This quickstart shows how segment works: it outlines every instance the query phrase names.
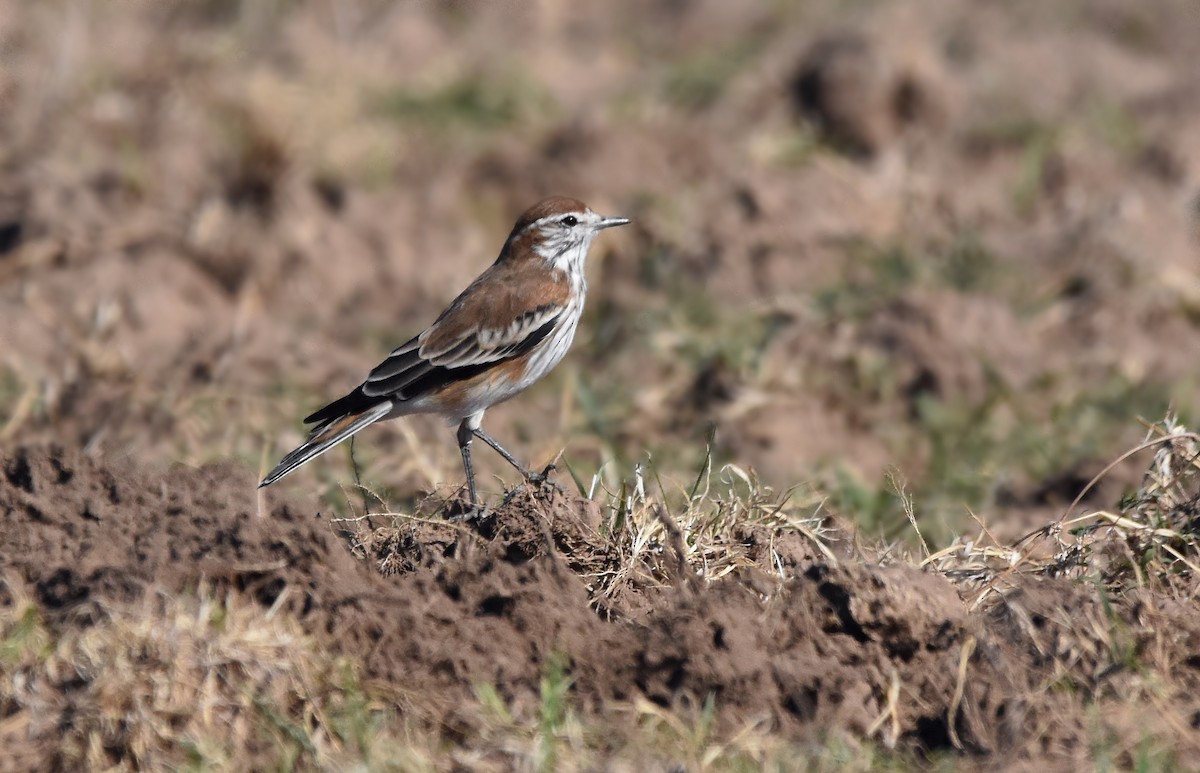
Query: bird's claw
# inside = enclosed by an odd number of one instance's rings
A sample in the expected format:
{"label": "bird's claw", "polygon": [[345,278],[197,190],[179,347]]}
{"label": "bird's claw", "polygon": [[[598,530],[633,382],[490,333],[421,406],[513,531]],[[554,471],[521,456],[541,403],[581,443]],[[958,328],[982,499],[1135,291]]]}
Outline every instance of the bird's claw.
{"label": "bird's claw", "polygon": [[526,475],[527,482],[539,488],[549,483],[562,494],[566,493],[565,489],[555,481],[551,480],[549,475],[557,469],[555,463],[550,463],[540,472],[531,472]]}
{"label": "bird's claw", "polygon": [[482,520],[492,514],[487,505],[478,503],[473,504],[461,503],[456,511],[447,515],[447,521],[454,523],[460,523],[467,524],[477,522]]}

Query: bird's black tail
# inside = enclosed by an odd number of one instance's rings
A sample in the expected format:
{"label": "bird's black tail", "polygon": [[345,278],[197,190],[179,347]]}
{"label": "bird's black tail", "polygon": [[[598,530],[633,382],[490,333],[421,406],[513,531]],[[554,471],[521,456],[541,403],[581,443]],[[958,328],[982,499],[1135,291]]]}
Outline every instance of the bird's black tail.
{"label": "bird's black tail", "polygon": [[259,488],[270,485],[297,468],[365,428],[387,416],[393,408],[393,401],[385,399],[361,412],[330,417],[313,430],[306,442],[286,455],[272,471],[266,475],[260,483]]}

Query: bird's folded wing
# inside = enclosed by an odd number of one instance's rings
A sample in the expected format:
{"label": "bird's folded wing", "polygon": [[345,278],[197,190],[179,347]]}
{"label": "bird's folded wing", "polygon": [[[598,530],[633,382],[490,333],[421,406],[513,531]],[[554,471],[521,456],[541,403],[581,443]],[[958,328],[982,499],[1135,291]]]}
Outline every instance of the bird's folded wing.
{"label": "bird's folded wing", "polygon": [[389,357],[371,372],[361,388],[364,395],[410,399],[449,383],[475,375],[490,366],[529,351],[551,333],[565,307],[557,303],[547,303],[511,317],[504,324],[483,326],[471,322],[465,314],[453,312],[466,310],[453,308],[419,336],[394,350]]}

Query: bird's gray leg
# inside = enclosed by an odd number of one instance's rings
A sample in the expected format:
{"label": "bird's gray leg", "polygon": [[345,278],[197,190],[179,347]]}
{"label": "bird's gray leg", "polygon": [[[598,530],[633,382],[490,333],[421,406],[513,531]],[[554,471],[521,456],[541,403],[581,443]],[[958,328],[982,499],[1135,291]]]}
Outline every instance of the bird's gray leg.
{"label": "bird's gray leg", "polygon": [[493,438],[481,428],[472,429],[473,434],[489,445],[516,469],[517,469],[528,482],[539,485],[547,481],[549,473],[555,469],[553,464],[548,465],[541,473],[532,471],[523,465]]}
{"label": "bird's gray leg", "polygon": [[473,509],[478,509],[478,498],[470,450],[470,445],[472,441],[473,432],[469,425],[468,420],[464,420],[460,423],[457,433],[457,439],[467,480],[470,504]]}

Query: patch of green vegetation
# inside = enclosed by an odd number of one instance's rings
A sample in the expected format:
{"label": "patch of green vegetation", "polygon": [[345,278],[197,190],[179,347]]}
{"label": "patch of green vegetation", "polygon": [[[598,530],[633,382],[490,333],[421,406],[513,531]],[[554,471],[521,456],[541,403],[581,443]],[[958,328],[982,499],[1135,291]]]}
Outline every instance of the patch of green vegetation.
{"label": "patch of green vegetation", "polygon": [[815,290],[814,304],[820,316],[827,318],[864,319],[913,288],[947,288],[963,293],[998,295],[1016,292],[1000,258],[985,245],[978,234],[970,230],[957,233],[947,244],[926,248],[915,248],[899,242],[879,244],[863,240],[850,241],[846,246],[847,266],[843,279]]}
{"label": "patch of green vegetation", "polygon": [[377,98],[376,105],[380,114],[398,121],[419,125],[436,132],[455,130],[473,130],[486,131],[506,128],[550,112],[553,104],[549,95],[531,79],[518,74],[467,76],[431,90],[421,91],[400,87]]}
{"label": "patch of green vegetation", "polygon": [[[659,469],[672,473],[693,469],[699,460],[695,452],[713,418],[707,416],[689,417],[686,427],[671,423],[682,416],[672,412],[662,417],[667,436],[655,438],[646,428],[647,412],[639,408],[639,398],[645,399],[647,385],[659,392],[679,393],[679,402],[692,405],[692,389],[706,393],[705,374],[711,375],[713,392],[753,382],[759,375],[768,346],[788,322],[774,309],[735,307],[719,301],[703,283],[667,260],[650,255],[641,262],[642,282],[653,291],[654,302],[635,311],[604,296],[590,305],[582,328],[590,333],[577,344],[577,356],[592,362],[582,366],[588,377],[573,379],[574,396],[585,417],[588,433],[600,438],[619,467],[628,467],[650,455]],[[652,369],[632,373],[622,362],[653,363]],[[715,393],[713,399],[720,402],[725,397]]]}
{"label": "patch of green vegetation", "polygon": [[935,254],[936,259],[937,273],[951,288],[966,293],[982,293],[994,288],[1001,277],[1003,269],[997,257],[981,240],[977,233],[968,231],[958,233],[945,249]]}
{"label": "patch of green vegetation", "polygon": [[[911,492],[902,491],[891,477],[874,484],[838,467],[817,474],[832,509],[885,539],[917,537],[910,531],[904,496],[911,496],[912,514],[927,542],[939,548],[974,526],[971,513],[987,515],[1005,491],[1033,497],[1040,486],[1052,487],[1075,479],[1082,470],[1096,470],[1112,456],[1111,449],[1126,441],[1134,417],[1159,415],[1188,395],[1191,386],[1134,381],[1116,375],[1107,381],[1073,388],[1049,378],[1024,391],[1013,390],[994,378],[982,399],[943,399],[930,392],[915,397],[912,421],[896,425],[890,443],[899,458],[911,458],[916,448],[925,460],[923,472],[911,482]],[[900,396],[884,391],[872,399],[895,400]],[[1191,413],[1194,406],[1185,402],[1183,413]],[[1069,499],[1078,491],[1056,493]]]}
{"label": "patch of green vegetation", "polygon": [[765,730],[749,726],[732,737],[717,732],[717,698],[711,692],[699,707],[668,709],[643,701],[605,719],[585,720],[572,708],[569,689],[571,681],[561,654],[547,660],[536,717],[523,718],[511,709],[493,685],[481,682],[474,690],[485,725],[476,739],[504,758],[509,767],[542,771],[592,769],[702,770],[735,773],[796,770],[827,771],[910,771],[918,759],[911,753],[888,751],[868,741],[853,741],[833,733],[817,742],[801,744],[785,741]]}
{"label": "patch of green vegetation", "polygon": [[731,310],[729,305],[717,302],[704,287],[685,282],[670,291],[663,319],[647,320],[654,328],[671,330],[674,334],[671,354],[694,366],[696,373],[715,361],[743,377],[751,377],[760,367],[764,351],[785,323],[779,315],[770,312],[740,311]]}
{"label": "patch of green vegetation", "polygon": [[987,149],[1011,147],[1016,148],[1023,147],[1044,137],[1057,133],[1056,127],[1020,112],[1016,112],[1005,116],[1000,116],[983,123],[975,125],[966,132],[966,140],[969,145],[979,149]]}
{"label": "patch of green vegetation", "polygon": [[397,145],[388,134],[380,134],[358,148],[359,154],[354,159],[332,161],[328,159],[320,159],[314,164],[317,168],[314,178],[318,185],[327,185],[330,181],[343,182],[350,188],[358,187],[367,192],[377,193],[384,190],[394,182],[395,169],[399,155]]}
{"label": "patch of green vegetation", "polygon": [[687,108],[698,109],[709,107],[719,99],[733,78],[749,64],[763,49],[763,34],[738,39],[731,44],[713,49],[707,49],[682,59],[675,64],[668,73],[665,84],[665,95],[670,102]]}
{"label": "patch of green vegetation", "polygon": [[905,290],[917,284],[920,268],[916,255],[904,247],[896,244],[879,247],[868,243],[857,243],[849,247],[848,254],[851,264],[860,266],[868,273],[864,279],[853,279],[828,289],[817,290],[815,301],[819,309],[827,315],[854,318],[861,318],[896,298]]}
{"label": "patch of green vegetation", "polygon": [[402,741],[395,732],[403,723],[385,696],[371,693],[358,677],[359,666],[349,659],[339,658],[328,665],[327,682],[315,685],[323,702],[321,717],[324,727],[313,727],[309,722],[289,716],[289,708],[268,697],[256,696],[254,703],[259,717],[258,729],[266,743],[278,753],[280,770],[305,769],[319,760],[325,769],[341,769],[343,761],[355,761],[365,770],[434,770],[430,759],[435,747],[418,743],[412,735]]}
{"label": "patch of green vegetation", "polygon": [[1033,134],[1023,142],[1020,165],[1013,191],[1013,200],[1016,211],[1025,217],[1032,214],[1046,186],[1049,165],[1059,152],[1060,142],[1060,132],[1051,128],[1046,128]]}
{"label": "patch of green vegetation", "polygon": [[[1173,749],[1161,738],[1157,738],[1146,731],[1134,749],[1128,749],[1121,744],[1121,734],[1113,729],[1105,719],[1100,706],[1096,704],[1091,711],[1089,727],[1091,757],[1096,773],[1109,773],[1113,771],[1135,771],[1139,773],[1155,773],[1187,769],[1187,765],[1181,765]],[[1151,716],[1160,715],[1160,709],[1156,708],[1146,713]]]}
{"label": "patch of green vegetation", "polygon": [[843,466],[837,465],[827,474],[819,475],[831,510],[851,520],[862,528],[865,533],[887,540],[895,539],[906,532],[908,523],[904,510],[903,494],[889,481],[884,485],[872,486],[855,473]]}
{"label": "patch of green vegetation", "polygon": [[32,659],[40,662],[49,656],[53,645],[51,635],[46,627],[39,610],[35,604],[25,601],[16,605],[7,630],[0,640],[0,664],[9,667],[17,667]]}
{"label": "patch of green vegetation", "polygon": [[574,378],[572,382],[574,397],[582,411],[589,431],[613,448],[617,448],[617,441],[624,429],[629,416],[633,413],[633,396],[630,390],[604,384],[597,384],[589,379]]}
{"label": "patch of green vegetation", "polygon": [[557,769],[560,737],[571,718],[568,696],[572,681],[567,672],[565,656],[558,652],[552,652],[545,665],[540,683],[540,701],[538,721],[537,768],[541,771],[553,771]]}
{"label": "patch of green vegetation", "polygon": [[143,146],[132,136],[122,137],[118,157],[118,169],[117,173],[123,190],[130,195],[139,198],[146,196],[151,188],[153,176],[152,171]]}
{"label": "patch of green vegetation", "polygon": [[1086,110],[1087,125],[1098,134],[1100,138],[1122,157],[1128,159],[1136,157],[1145,147],[1145,137],[1135,114],[1123,105],[1114,102],[1101,100],[1091,103]]}
{"label": "patch of green vegetation", "polygon": [[527,764],[520,767],[541,771],[558,771],[568,759],[575,761],[585,741],[580,720],[570,700],[570,692],[573,681],[568,670],[568,660],[560,651],[552,651],[546,659],[540,683],[540,699],[534,717],[522,717],[511,709],[493,684],[484,682],[475,685],[473,689],[484,725],[481,731],[482,740],[516,759],[523,759]]}
{"label": "patch of green vegetation", "polygon": [[1129,4],[1115,8],[1113,14],[1105,14],[1106,26],[1105,31],[1116,41],[1134,51],[1144,55],[1153,55],[1163,50],[1168,45],[1160,31],[1164,23],[1170,25],[1172,16],[1155,13],[1153,7],[1146,7],[1136,4]]}
{"label": "patch of green vegetation", "polygon": [[1086,464],[1103,461],[1127,431],[1131,417],[1161,415],[1171,402],[1166,387],[1151,383],[1137,383],[1118,377],[1078,394],[1016,394],[995,383],[984,400],[977,402],[940,400],[929,394],[917,399],[917,425],[913,430],[930,449],[929,471],[913,492],[921,522],[932,521],[935,540],[940,543],[968,526],[968,512],[983,512],[995,504],[997,494],[1005,487],[1016,485],[1026,487],[1063,478]]}
{"label": "patch of green vegetation", "polygon": [[928,394],[917,400],[917,426],[914,430],[929,447],[930,455],[926,476],[914,493],[921,520],[930,524],[925,530],[926,537],[939,545],[947,538],[953,538],[954,526],[959,526],[968,510],[979,512],[993,505],[998,488],[1013,474],[1013,438],[1005,436],[1008,429],[1001,424],[999,407],[1008,401],[997,392],[993,392],[981,403],[973,404],[963,401],[941,401]]}
{"label": "patch of green vegetation", "polygon": [[1162,416],[1174,405],[1176,413],[1189,423],[1194,407],[1188,398],[1189,386],[1184,384],[1171,385],[1152,381],[1133,381],[1121,376],[1114,376],[1106,382],[1086,387],[1080,393],[1060,395],[1052,404],[1044,440],[1036,428],[1023,428],[1030,433],[1018,451],[1033,476],[1045,479],[1084,460],[1107,458],[1129,428],[1130,422],[1138,417]]}
{"label": "patch of green vegetation", "polygon": [[[186,389],[165,391],[151,395],[155,410],[165,416],[171,416],[180,428],[171,435],[174,458],[190,465],[200,465],[236,459],[255,469],[259,467],[264,450],[262,438],[275,435],[285,427],[299,427],[299,418],[313,410],[311,386],[291,378],[281,378],[264,386],[259,394],[250,396],[216,381],[198,384]],[[279,449],[266,449],[269,456]]]}
{"label": "patch of green vegetation", "polygon": [[267,0],[260,2],[249,0],[199,0],[188,5],[185,10],[193,17],[210,23],[228,26],[238,25],[242,26],[253,25],[256,31],[278,30],[278,26],[287,14],[300,5],[296,0]]}
{"label": "patch of green vegetation", "polygon": [[797,169],[806,165],[816,155],[827,147],[820,134],[813,129],[811,125],[807,124],[790,128],[774,138],[768,156],[771,162],[785,168]]}
{"label": "patch of green vegetation", "polygon": [[45,734],[44,754],[58,766],[75,769],[132,760],[151,768],[182,766],[186,770],[227,769],[234,759],[240,767],[258,767],[268,758],[273,769],[347,769],[341,758],[372,763],[372,769],[411,769],[391,733],[398,723],[394,713],[383,708],[395,702],[378,688],[370,695],[354,676],[356,667],[348,661],[332,658],[308,639],[293,619],[269,614],[231,594],[221,601],[204,595],[155,596],[156,603],[133,608],[107,607],[94,626],[46,626],[37,604],[9,586],[7,600],[0,600],[0,682],[8,686],[0,696],[6,715],[28,723],[30,716],[53,723],[68,715],[61,732]]}
{"label": "patch of green vegetation", "polygon": [[21,399],[26,392],[26,388],[20,376],[16,370],[8,366],[0,365],[0,428],[2,428],[10,421],[17,411]]}
{"label": "patch of green vegetation", "polygon": [[965,133],[965,144],[977,152],[986,153],[1001,150],[1016,150],[1020,152],[1020,163],[1012,194],[1013,203],[1019,213],[1026,216],[1032,213],[1045,186],[1049,165],[1059,151],[1062,132],[1060,127],[1030,116],[1020,111],[1006,111],[1001,107],[1001,115],[971,128]]}

